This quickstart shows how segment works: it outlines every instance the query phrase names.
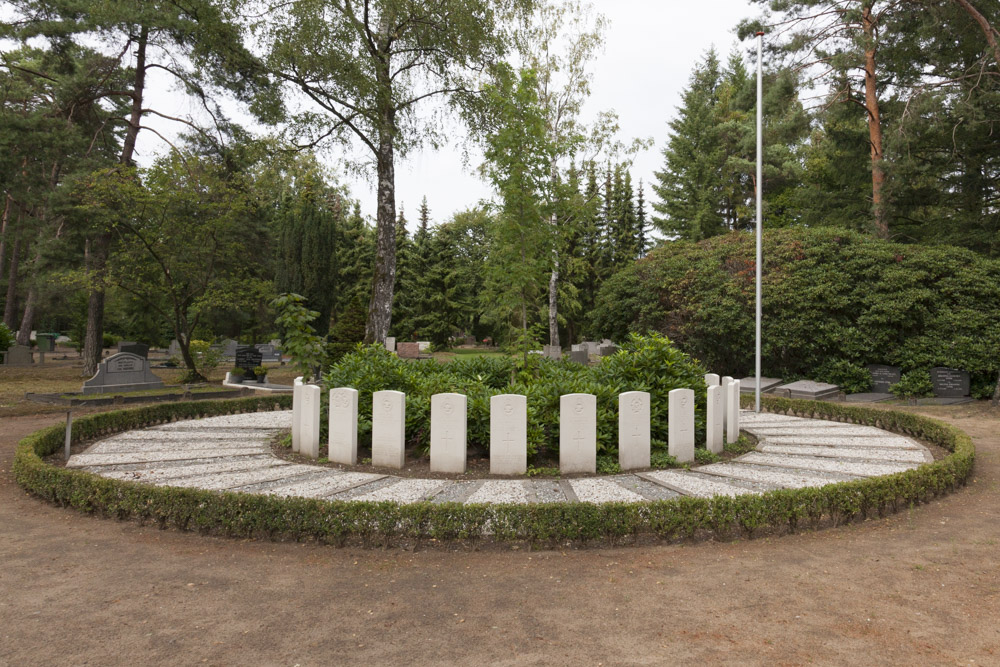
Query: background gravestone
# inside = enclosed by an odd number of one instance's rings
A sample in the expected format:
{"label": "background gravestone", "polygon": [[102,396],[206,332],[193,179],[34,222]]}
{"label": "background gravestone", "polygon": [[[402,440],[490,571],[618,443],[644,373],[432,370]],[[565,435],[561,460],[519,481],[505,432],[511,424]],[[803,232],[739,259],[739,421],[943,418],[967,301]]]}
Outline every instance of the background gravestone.
{"label": "background gravestone", "polygon": [[934,395],[937,397],[948,397],[959,398],[969,396],[970,392],[970,377],[968,372],[945,367],[934,367],[930,372]]}
{"label": "background gravestone", "polygon": [[396,347],[396,352],[399,357],[403,359],[415,359],[419,357],[419,344],[414,342],[397,342]]}
{"label": "background gravestone", "polygon": [[617,352],[618,348],[614,343],[609,343],[607,344],[602,344],[599,349],[600,356],[602,357],[611,356]]}
{"label": "background gravestone", "polygon": [[256,344],[254,347],[262,354],[262,361],[267,362],[281,362],[281,352],[273,345],[269,343],[267,344]]}
{"label": "background gravestone", "polygon": [[396,338],[387,336],[385,340],[385,347],[387,351],[391,352],[395,352],[396,346]]}
{"label": "background gravestone", "polygon": [[129,343],[119,346],[119,352],[124,352],[134,354],[143,358],[148,358],[149,346],[142,343]]}
{"label": "background gravestone", "polygon": [[171,340],[171,341],[167,351],[169,356],[181,356],[181,348],[178,341],[175,339]]}
{"label": "background gravestone", "polygon": [[544,357],[555,360],[560,360],[562,357],[562,350],[560,346],[556,345],[543,345],[543,353]]}
{"label": "background gravestone", "polygon": [[4,365],[9,366],[30,366],[32,363],[32,353],[30,347],[23,345],[12,345],[6,352],[4,358]]}
{"label": "background gravestone", "polygon": [[125,352],[116,354],[101,362],[94,377],[84,382],[82,390],[84,394],[129,392],[163,388],[164,382],[151,372],[147,360],[137,355]]}
{"label": "background gravestone", "polygon": [[135,344],[135,341],[123,341],[118,341],[116,348],[119,353],[123,351],[123,347],[126,346]]}
{"label": "background gravestone", "polygon": [[840,391],[837,385],[806,380],[795,381],[776,388],[774,392],[788,391],[787,397],[794,399],[821,400],[828,400],[837,397]]}
{"label": "background gravestone", "polygon": [[37,351],[46,353],[55,351],[55,344],[56,334],[37,334],[36,339]]}
{"label": "background gravestone", "polygon": [[258,377],[254,369],[262,365],[263,361],[263,355],[257,348],[247,346],[238,348],[235,352],[236,361],[235,366],[244,370],[244,380],[263,380],[263,375]]}
{"label": "background gravestone", "polygon": [[228,339],[223,341],[222,348],[222,353],[224,357],[231,358],[235,356],[239,347],[239,343],[236,340]]}
{"label": "background gravestone", "polygon": [[582,349],[580,350],[572,350],[570,353],[570,359],[571,361],[585,365],[589,364],[589,355],[586,349]]}
{"label": "background gravestone", "polygon": [[[768,393],[779,386],[784,383],[781,379],[771,378],[761,376],[761,393],[764,394]],[[740,389],[741,393],[756,393],[756,382],[757,380],[755,376],[749,376],[740,379]]]}
{"label": "background gravestone", "polygon": [[877,364],[867,366],[872,378],[872,392],[883,393],[889,392],[891,385],[898,383],[901,379],[901,370],[899,367]]}

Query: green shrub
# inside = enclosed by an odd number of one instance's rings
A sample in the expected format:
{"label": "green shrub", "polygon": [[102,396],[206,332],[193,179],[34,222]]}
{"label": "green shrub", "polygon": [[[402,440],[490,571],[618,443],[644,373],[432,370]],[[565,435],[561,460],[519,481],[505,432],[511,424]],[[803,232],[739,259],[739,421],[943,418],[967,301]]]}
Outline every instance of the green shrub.
{"label": "green shrub", "polygon": [[870,391],[872,384],[871,374],[867,367],[842,359],[830,359],[817,369],[812,379],[837,385],[844,391],[848,393],[861,393]]}
{"label": "green shrub", "polygon": [[14,336],[10,329],[4,323],[0,322],[0,352],[8,350],[16,341]]}
{"label": "green shrub", "polygon": [[102,345],[105,348],[115,347],[122,339],[121,337],[108,333],[103,333]]}
{"label": "green shrub", "polygon": [[933,395],[933,385],[929,371],[925,370],[914,370],[902,375],[900,382],[890,386],[890,392],[899,398],[915,398],[928,397]]}

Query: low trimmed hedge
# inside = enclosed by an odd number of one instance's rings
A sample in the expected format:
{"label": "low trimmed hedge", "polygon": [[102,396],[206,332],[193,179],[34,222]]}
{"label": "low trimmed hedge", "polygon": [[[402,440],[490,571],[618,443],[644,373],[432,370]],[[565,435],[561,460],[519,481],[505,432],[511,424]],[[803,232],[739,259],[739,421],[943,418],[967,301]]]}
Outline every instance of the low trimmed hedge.
{"label": "low trimmed hedge", "polygon": [[[42,459],[63,447],[64,426],[54,426],[34,433],[20,441],[13,468],[16,481],[27,490],[53,503],[107,516],[153,522],[157,525],[237,537],[279,540],[312,540],[340,545],[418,545],[427,541],[540,545],[631,542],[778,533],[880,515],[947,493],[965,482],[973,469],[975,452],[971,439],[957,428],[918,415],[830,403],[763,397],[762,405],[770,412],[845,421],[874,426],[929,441],[952,452],[943,459],[906,472],[813,488],[773,491],[761,495],[705,498],[683,497],[671,500],[635,503],[562,503],[519,505],[406,504],[271,497],[251,494],[153,486],[104,478],[90,473],[46,464]],[[74,422],[74,442],[85,441],[132,429],[178,420],[290,407],[290,396],[169,404],[84,416]],[[743,397],[745,407],[753,397]]]}

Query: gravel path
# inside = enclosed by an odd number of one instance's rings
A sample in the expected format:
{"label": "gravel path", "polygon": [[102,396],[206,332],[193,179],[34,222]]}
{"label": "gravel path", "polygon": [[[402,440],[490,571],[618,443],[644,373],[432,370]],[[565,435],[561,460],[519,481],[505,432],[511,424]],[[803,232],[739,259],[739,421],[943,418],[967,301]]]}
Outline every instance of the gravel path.
{"label": "gravel path", "polygon": [[120,434],[98,442],[83,453],[74,455],[66,465],[108,477],[160,485],[340,500],[411,502],[510,503],[560,502],[568,499],[594,503],[647,501],[686,495],[699,496],[755,494],[778,488],[800,488],[904,471],[933,460],[931,453],[915,440],[870,427],[781,415],[741,413],[741,428],[759,439],[758,450],[728,462],[708,465],[688,471],[662,470],[613,476],[564,480],[542,479],[457,481],[403,478],[290,463],[272,457],[269,444],[274,435],[290,427],[291,411],[235,415],[180,422]]}

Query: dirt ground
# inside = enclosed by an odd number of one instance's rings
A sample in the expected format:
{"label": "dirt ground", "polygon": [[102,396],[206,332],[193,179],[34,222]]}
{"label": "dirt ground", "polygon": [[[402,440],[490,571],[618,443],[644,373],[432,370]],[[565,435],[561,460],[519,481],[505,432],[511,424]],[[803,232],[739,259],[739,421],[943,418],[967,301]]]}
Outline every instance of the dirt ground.
{"label": "dirt ground", "polygon": [[0,431],[0,665],[101,664],[324,665],[332,664],[583,665],[737,664],[742,665],[1000,664],[1000,412],[978,405],[919,410],[952,422],[973,436],[979,453],[971,484],[948,497],[880,519],[827,530],[759,540],[630,548],[530,552],[370,551],[288,543],[266,543],[206,537],[88,516],[42,503],[16,487],[9,469],[16,441],[23,435],[61,419],[58,415],[5,416]]}

